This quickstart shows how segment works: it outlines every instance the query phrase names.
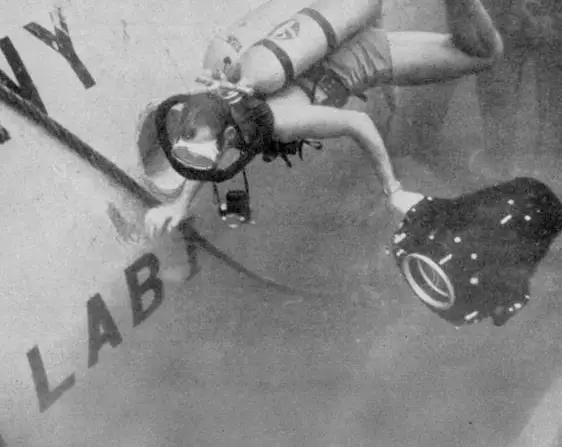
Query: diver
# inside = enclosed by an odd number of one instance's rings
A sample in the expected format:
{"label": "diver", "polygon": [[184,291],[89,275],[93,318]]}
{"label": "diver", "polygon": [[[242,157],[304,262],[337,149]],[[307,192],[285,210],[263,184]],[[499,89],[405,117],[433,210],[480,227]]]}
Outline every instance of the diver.
{"label": "diver", "polygon": [[[374,23],[359,32],[285,88],[270,95],[242,95],[233,101],[215,93],[202,91],[189,96],[188,105],[183,110],[174,135],[167,135],[178,161],[172,165],[180,174],[182,165],[201,170],[212,169],[229,150],[240,145],[269,149],[277,148],[268,155],[272,159],[285,150],[310,139],[320,140],[345,136],[354,139],[377,167],[384,190],[394,208],[404,213],[423,198],[421,194],[403,190],[395,175],[381,135],[367,113],[342,108],[351,96],[361,96],[370,89],[384,85],[413,86],[447,81],[488,70],[503,54],[503,43],[489,15],[479,0],[444,0],[450,34],[409,31],[387,32]],[[173,229],[188,216],[190,206],[201,185],[200,181],[188,177],[179,196],[148,211],[145,217],[145,223],[148,234],[154,236]],[[229,93],[229,81],[237,82],[230,92],[237,89],[253,91],[252,80],[242,79],[215,79],[218,90]]]}

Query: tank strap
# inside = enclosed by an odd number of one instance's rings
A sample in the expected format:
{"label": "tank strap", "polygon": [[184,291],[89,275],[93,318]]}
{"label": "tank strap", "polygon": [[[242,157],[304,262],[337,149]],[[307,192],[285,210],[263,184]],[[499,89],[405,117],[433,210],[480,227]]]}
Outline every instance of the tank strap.
{"label": "tank strap", "polygon": [[[216,205],[220,206],[222,203],[217,183],[213,182],[213,189],[214,201]],[[244,184],[245,192],[247,193],[248,199],[250,196],[249,182],[248,180],[246,171],[245,168],[242,172]]]}
{"label": "tank strap", "polygon": [[332,52],[338,48],[339,44],[336,32],[330,22],[320,13],[316,10],[308,7],[299,11],[299,13],[307,16],[318,24],[323,31],[327,40],[328,51]]}
{"label": "tank strap", "polygon": [[254,46],[262,46],[271,52],[277,59],[283,68],[283,71],[285,75],[285,81],[283,87],[287,87],[290,83],[294,81],[295,77],[295,69],[292,61],[290,57],[285,50],[272,40],[266,38],[261,40],[257,42]]}

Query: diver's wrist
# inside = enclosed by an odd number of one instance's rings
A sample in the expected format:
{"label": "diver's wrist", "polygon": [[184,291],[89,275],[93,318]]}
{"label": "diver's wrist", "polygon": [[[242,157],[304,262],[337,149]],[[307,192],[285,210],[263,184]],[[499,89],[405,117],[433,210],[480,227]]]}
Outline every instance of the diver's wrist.
{"label": "diver's wrist", "polygon": [[402,190],[402,186],[399,180],[393,180],[393,181],[389,181],[384,187],[384,193],[389,197],[401,190]]}

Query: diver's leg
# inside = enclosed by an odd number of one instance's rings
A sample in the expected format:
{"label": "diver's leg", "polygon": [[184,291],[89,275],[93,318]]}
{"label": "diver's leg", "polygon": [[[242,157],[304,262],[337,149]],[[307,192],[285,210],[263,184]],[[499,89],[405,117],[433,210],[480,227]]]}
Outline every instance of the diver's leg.
{"label": "diver's leg", "polygon": [[453,45],[471,57],[488,59],[496,57],[500,53],[503,46],[501,37],[491,17],[483,5],[480,0],[444,0],[447,23]]}
{"label": "diver's leg", "polygon": [[[329,56],[303,77],[317,81],[325,76],[330,82],[335,78],[346,88],[349,94],[360,95],[370,88],[388,84],[413,86],[446,81],[477,73],[489,68],[503,54],[503,43],[490,17],[479,0],[444,0],[447,10],[447,15],[450,34],[405,31],[387,32],[374,25],[367,27]],[[317,71],[315,80],[313,75]]]}
{"label": "diver's leg", "polygon": [[490,68],[501,56],[503,52],[502,40],[491,18],[479,0],[444,0],[448,25],[450,34],[408,31],[388,32],[392,64],[392,83],[399,85],[419,85],[456,79],[464,76],[478,73]]}
{"label": "diver's leg", "polygon": [[479,0],[444,0],[450,34],[427,32],[406,31],[386,32],[373,26],[367,28],[328,57],[323,65],[328,69],[335,72],[353,94],[363,93],[367,89],[385,84],[406,85],[420,85],[450,80],[477,73],[489,68],[503,54],[503,42],[491,18]]}

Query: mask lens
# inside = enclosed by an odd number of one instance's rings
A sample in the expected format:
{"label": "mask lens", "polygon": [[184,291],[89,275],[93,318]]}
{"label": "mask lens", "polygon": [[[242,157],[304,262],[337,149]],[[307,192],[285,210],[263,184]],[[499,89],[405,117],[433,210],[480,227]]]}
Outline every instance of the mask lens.
{"label": "mask lens", "polygon": [[208,170],[213,168],[216,164],[219,153],[216,142],[194,143],[181,139],[172,147],[172,154],[177,161],[188,167],[201,170]]}

